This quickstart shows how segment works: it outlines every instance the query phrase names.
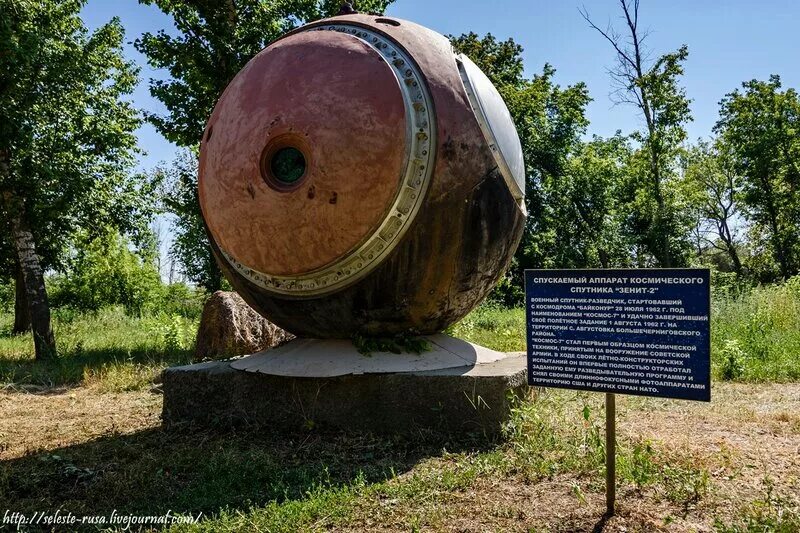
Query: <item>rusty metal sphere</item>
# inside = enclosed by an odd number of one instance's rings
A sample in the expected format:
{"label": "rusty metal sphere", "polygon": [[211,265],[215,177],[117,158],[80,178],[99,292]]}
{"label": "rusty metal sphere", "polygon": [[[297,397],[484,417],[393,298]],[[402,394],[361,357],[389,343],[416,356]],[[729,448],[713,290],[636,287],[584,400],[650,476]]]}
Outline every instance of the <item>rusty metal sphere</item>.
{"label": "rusty metal sphere", "polygon": [[199,195],[203,216],[218,263],[236,290],[260,313],[294,334],[319,338],[438,332],[464,316],[488,294],[508,266],[524,228],[524,167],[519,139],[505,104],[484,74],[466,57],[455,53],[446,37],[408,21],[372,15],[351,14],[318,21],[295,30],[266,47],[239,72],[220,98],[208,122],[200,148]]}

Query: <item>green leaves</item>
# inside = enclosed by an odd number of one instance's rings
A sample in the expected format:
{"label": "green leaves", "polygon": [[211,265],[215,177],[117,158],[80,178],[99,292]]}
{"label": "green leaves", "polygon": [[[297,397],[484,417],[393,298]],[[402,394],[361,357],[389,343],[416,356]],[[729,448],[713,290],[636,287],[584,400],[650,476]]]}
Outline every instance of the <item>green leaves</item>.
{"label": "green leaves", "polygon": [[651,61],[651,51],[643,44],[649,31],[640,27],[639,1],[620,0],[625,29],[621,33],[610,25],[603,30],[593,22],[585,8],[581,10],[582,17],[613,47],[616,64],[609,72],[616,89],[612,95],[617,103],[631,105],[641,114],[645,127],[630,136],[640,146],[631,161],[633,165],[629,187],[629,224],[633,247],[637,250],[637,263],[641,266],[675,267],[685,264],[688,258],[691,223],[682,210],[679,199],[674,193],[677,167],[682,143],[686,137],[685,124],[691,120],[689,100],[679,82],[689,50],[684,44],[675,52],[662,55]]}
{"label": "green leaves", "polygon": [[498,87],[510,86],[519,90],[524,84],[523,74],[522,47],[510,39],[499,43],[491,33],[481,38],[474,31],[457,37],[449,36],[454,48],[467,56],[480,67],[490,80]]}
{"label": "green leaves", "polygon": [[162,211],[175,215],[174,230],[174,239],[170,252],[171,256],[181,264],[183,272],[189,279],[209,292],[213,292],[222,288],[223,276],[213,256],[201,215],[197,189],[197,153],[192,150],[183,150],[170,166],[156,170]]}
{"label": "green leaves", "polygon": [[777,266],[778,275],[786,278],[800,271],[800,98],[794,89],[782,90],[780,76],[774,75],[767,81],[753,80],[742,84],[742,90],[731,91],[721,102],[720,119],[715,128],[721,139],[724,152],[742,178],[741,198],[745,215],[753,224],[756,236],[764,236],[756,242],[768,249]]}
{"label": "green leaves", "polygon": [[[142,120],[127,98],[138,82],[138,68],[123,57],[122,50],[124,30],[116,17],[90,34],[79,17],[82,1],[40,0],[36,1],[0,0],[0,80],[0,150],[8,150],[10,157],[10,174],[0,177],[0,189],[9,190],[24,200],[37,243],[37,250],[46,268],[59,267],[70,236],[80,228],[97,228],[108,224],[138,235],[144,231],[151,212],[141,198],[148,186],[130,172],[138,152],[135,133]],[[0,234],[0,242],[8,237]],[[6,215],[0,210],[0,220]]]}
{"label": "green leaves", "polygon": [[165,289],[154,265],[138,256],[129,249],[129,243],[115,231],[107,229],[97,236],[83,231],[77,238],[75,253],[67,261],[66,276],[56,280],[53,302],[56,306],[66,306],[85,311],[96,311],[107,305],[123,305],[129,314],[138,316],[147,311],[154,311],[162,302],[162,296]]}

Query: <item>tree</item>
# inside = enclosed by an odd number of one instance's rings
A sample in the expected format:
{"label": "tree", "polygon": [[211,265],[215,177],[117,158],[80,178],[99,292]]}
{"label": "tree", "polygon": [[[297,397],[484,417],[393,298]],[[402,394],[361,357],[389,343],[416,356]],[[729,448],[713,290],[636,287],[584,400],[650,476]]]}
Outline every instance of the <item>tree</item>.
{"label": "tree", "polygon": [[[16,252],[9,232],[8,234],[4,233],[0,233],[0,276],[3,280],[3,284],[12,288],[11,294],[13,298],[14,321],[12,327],[12,334],[17,335],[30,331],[31,327],[29,311],[24,282],[22,275],[16,256]],[[2,213],[4,208],[0,201],[0,213]]]}
{"label": "tree", "polygon": [[[174,36],[162,30],[155,34],[146,33],[134,42],[136,49],[147,56],[149,65],[170,72],[169,81],[150,79],[150,93],[165,105],[168,113],[165,117],[148,113],[147,118],[165,138],[181,147],[197,148],[207,121],[217,100],[230,81],[248,61],[271,42],[301,24],[338,13],[342,5],[341,0],[291,0],[280,2],[263,0],[139,0],[141,4],[154,5],[173,19],[178,35]],[[180,237],[172,251],[190,277],[210,290],[220,289],[223,277],[214,260],[198,207],[192,205],[196,197],[196,182],[184,181],[182,187],[168,192],[177,193],[165,203],[176,217],[176,230]],[[353,5],[362,12],[381,12],[394,0],[360,0]]]}
{"label": "tree", "polygon": [[645,246],[662,267],[677,266],[683,262],[688,243],[687,230],[675,205],[671,205],[668,180],[674,175],[681,144],[686,138],[685,123],[691,120],[689,100],[677,81],[683,73],[683,64],[688,56],[688,48],[684,45],[675,52],[662,55],[652,62],[646,61],[650,54],[644,45],[648,32],[640,28],[639,15],[639,0],[619,0],[626,25],[627,39],[610,24],[603,30],[593,22],[585,8],[581,12],[584,19],[612,45],[616,55],[616,65],[611,71],[611,77],[616,86],[613,96],[616,102],[635,106],[641,113],[645,123],[645,129],[634,133],[632,137],[641,144],[642,156],[639,171],[644,173],[641,183],[650,198],[638,194],[635,205],[644,211],[635,212],[636,228],[632,235],[642,235],[640,244]]}
{"label": "tree", "polygon": [[736,90],[726,95],[721,102],[720,118],[714,129],[724,142],[724,150],[742,179],[742,200],[745,216],[767,236],[768,247],[777,263],[781,276],[786,279],[800,271],[800,98],[794,89],[781,90],[780,76],[773,75],[767,82],[754,80],[742,84],[743,91]]}
{"label": "tree", "polygon": [[198,236],[206,236],[199,204],[197,184],[197,155],[195,151],[185,150],[180,153],[170,166],[157,170],[161,187],[159,194],[165,212],[170,213],[179,218],[173,226],[175,230],[173,243],[170,250],[171,259],[176,260],[181,264],[182,270],[189,280],[210,292],[221,289],[224,281],[221,271],[217,266],[207,239],[198,239]]}
{"label": "tree", "polygon": [[29,314],[37,359],[52,356],[56,350],[44,277],[45,269],[57,266],[72,235],[79,226],[95,232],[109,225],[132,231],[140,227],[140,182],[129,174],[136,145],[134,131],[140,123],[137,113],[123,97],[132,92],[137,80],[135,67],[124,60],[122,53],[123,30],[117,18],[90,34],[78,16],[84,1],[74,0],[0,0],[0,143],[0,218],[7,231],[0,238],[0,249],[4,254],[0,267],[17,266]]}
{"label": "tree", "polygon": [[154,309],[163,302],[164,287],[154,262],[151,257],[143,257],[131,250],[130,242],[111,227],[102,234],[90,236],[86,231],[79,231],[76,237],[76,247],[66,262],[65,275],[56,278],[53,300],[56,305],[62,305],[85,311],[95,311],[105,306],[114,305],[123,305],[127,313],[139,316]]}
{"label": "tree", "polygon": [[448,36],[455,49],[459,52],[469,57],[482,70],[495,86],[501,89],[518,90],[524,86],[525,80],[523,75],[524,69],[522,56],[523,48],[512,39],[508,39],[504,41],[497,41],[496,37],[490,33],[481,38],[477,33],[470,32],[459,36]]}
{"label": "tree", "polygon": [[686,188],[686,195],[691,197],[697,216],[697,226],[698,252],[702,253],[704,246],[708,246],[728,255],[735,272],[741,276],[743,268],[738,251],[741,245],[734,225],[739,214],[738,200],[740,181],[730,160],[720,150],[718,145],[701,141],[695,146],[688,149],[685,166]]}
{"label": "tree", "polygon": [[599,267],[606,268],[628,266],[632,252],[623,231],[625,221],[621,201],[621,193],[631,152],[627,139],[618,134],[608,139],[594,137],[591,141],[582,143],[573,155],[568,159],[566,171],[554,193],[553,202],[556,215],[554,219],[557,226],[556,239],[557,243],[555,264],[575,268]]}

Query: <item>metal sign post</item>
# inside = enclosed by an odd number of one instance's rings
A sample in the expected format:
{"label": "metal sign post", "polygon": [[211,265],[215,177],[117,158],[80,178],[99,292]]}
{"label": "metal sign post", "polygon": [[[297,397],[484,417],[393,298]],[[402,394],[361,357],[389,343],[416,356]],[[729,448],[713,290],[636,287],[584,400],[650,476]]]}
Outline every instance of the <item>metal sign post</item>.
{"label": "metal sign post", "polygon": [[605,449],[606,455],[606,514],[609,518],[614,515],[615,509],[616,483],[616,454],[615,397],[615,393],[605,393],[606,435],[606,445]]}
{"label": "metal sign post", "polygon": [[606,430],[606,490],[607,516],[614,516],[616,453],[615,394],[628,394],[710,402],[710,274],[708,269],[585,269],[581,270],[525,270],[528,371],[528,384],[534,386],[605,392]]}

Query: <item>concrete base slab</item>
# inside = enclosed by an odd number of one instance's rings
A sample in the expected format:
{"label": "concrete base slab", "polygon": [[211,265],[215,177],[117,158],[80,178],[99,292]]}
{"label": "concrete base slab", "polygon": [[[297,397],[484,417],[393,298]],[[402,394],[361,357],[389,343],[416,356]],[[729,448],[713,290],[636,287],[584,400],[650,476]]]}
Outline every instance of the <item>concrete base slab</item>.
{"label": "concrete base slab", "polygon": [[347,375],[407,372],[414,372],[479,365],[496,361],[505,358],[507,354],[496,351],[442,334],[421,337],[429,343],[430,349],[420,354],[404,353],[375,352],[366,356],[360,353],[349,339],[295,339],[281,346],[241,358],[230,363],[234,369],[282,376],[323,378]]}
{"label": "concrete base slab", "polygon": [[[271,374],[258,370],[243,371],[236,368],[251,368],[241,363],[254,356],[228,361],[214,361],[166,369],[163,376],[163,420],[166,426],[181,423],[221,426],[244,425],[268,426],[286,430],[314,427],[325,427],[376,433],[408,434],[424,431],[445,435],[476,433],[488,436],[498,434],[509,416],[514,396],[521,397],[527,392],[525,356],[521,352],[490,358],[487,362],[442,368],[419,368],[411,371],[361,372],[359,366],[346,373],[319,376]],[[278,363],[277,370],[289,368]]]}

